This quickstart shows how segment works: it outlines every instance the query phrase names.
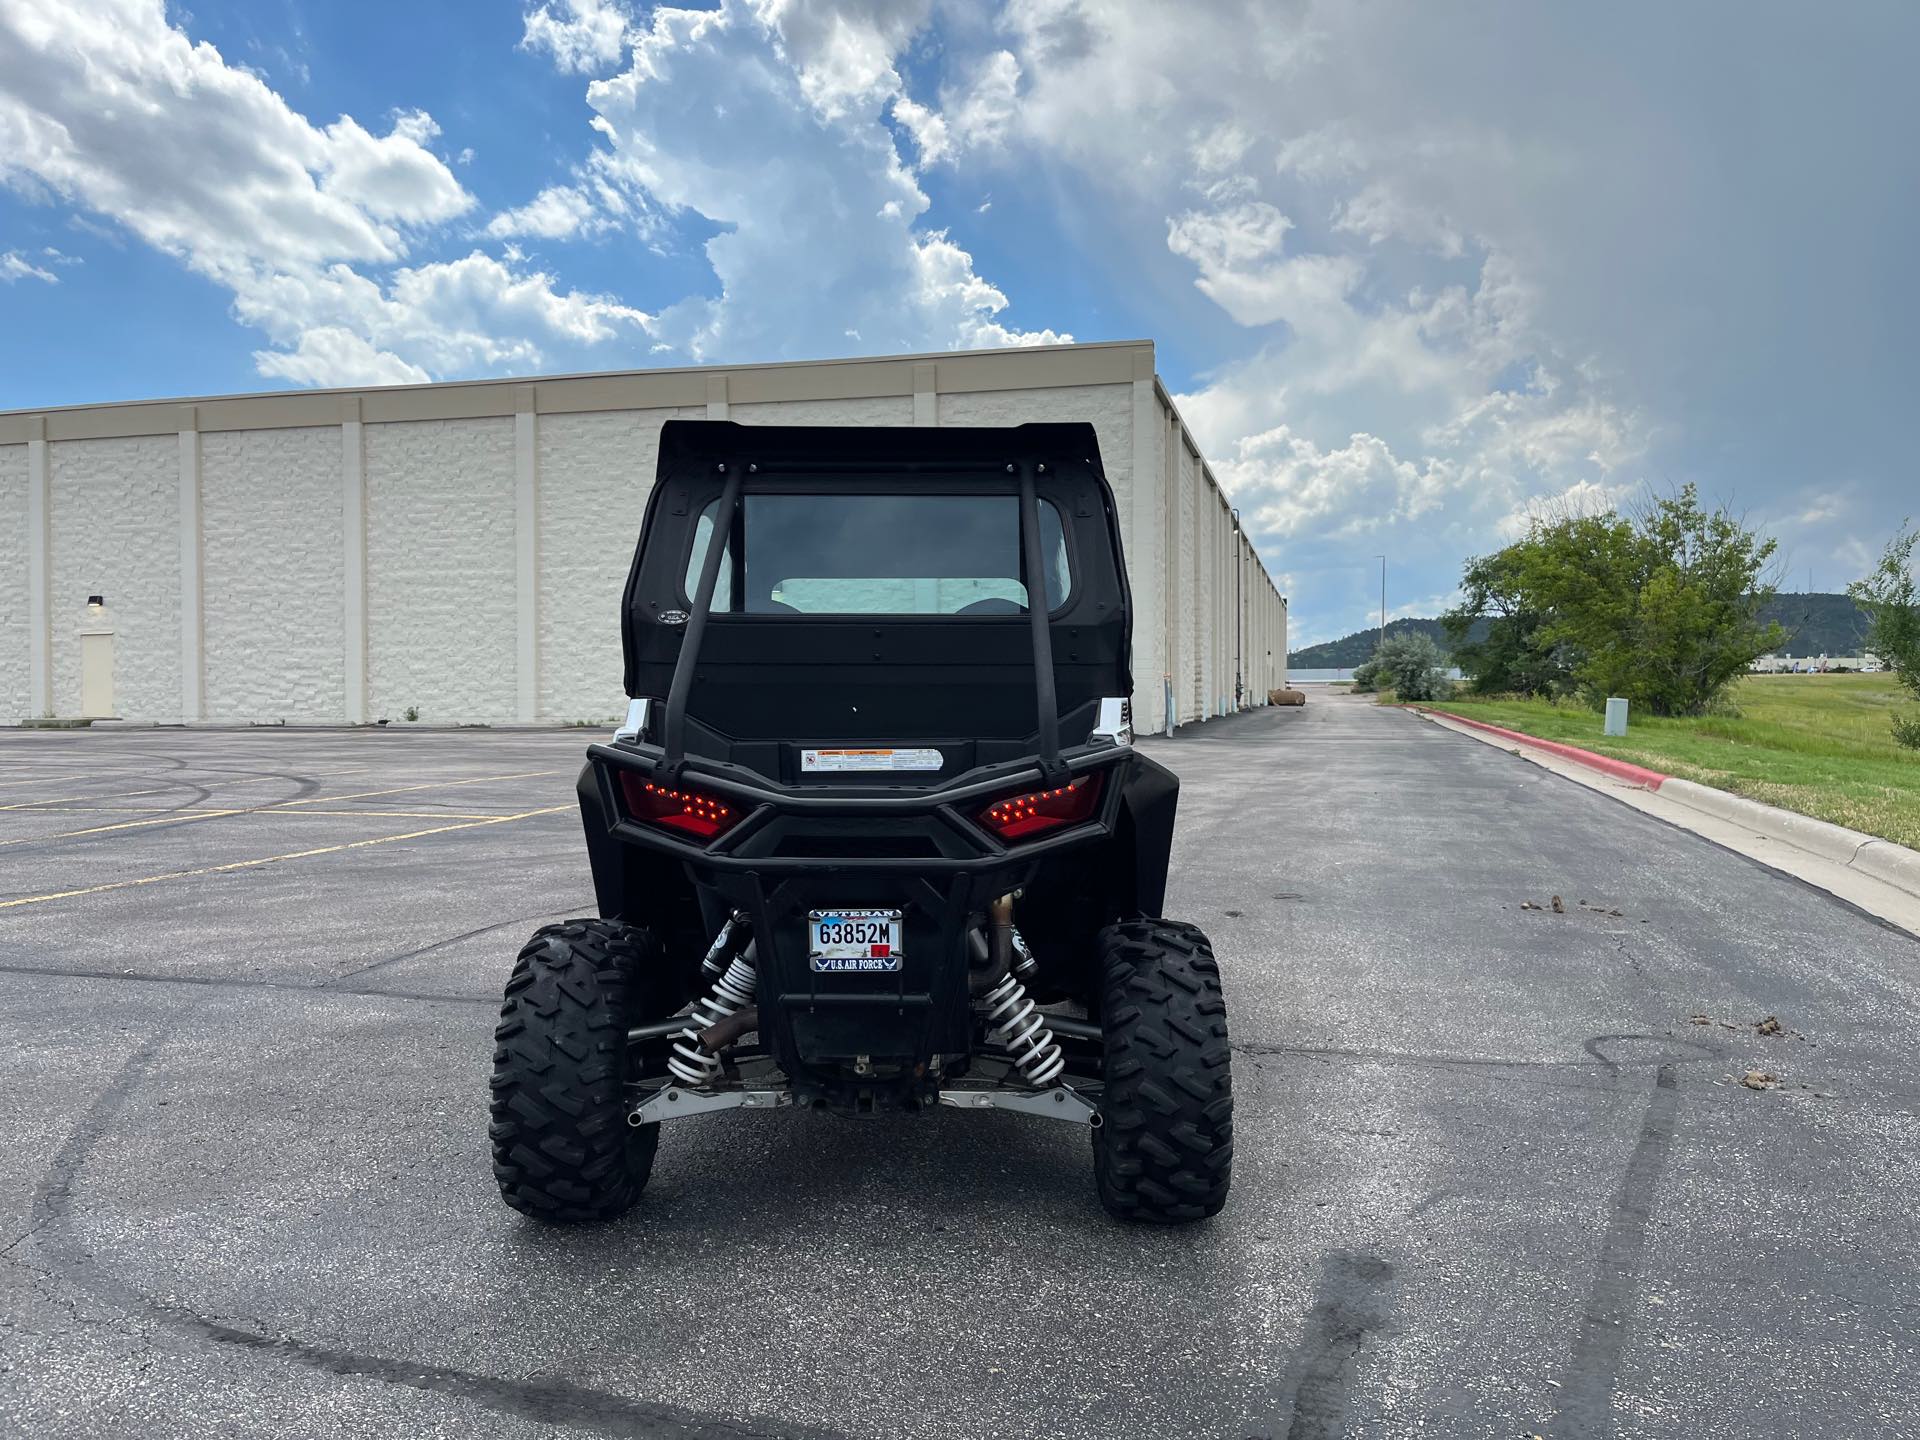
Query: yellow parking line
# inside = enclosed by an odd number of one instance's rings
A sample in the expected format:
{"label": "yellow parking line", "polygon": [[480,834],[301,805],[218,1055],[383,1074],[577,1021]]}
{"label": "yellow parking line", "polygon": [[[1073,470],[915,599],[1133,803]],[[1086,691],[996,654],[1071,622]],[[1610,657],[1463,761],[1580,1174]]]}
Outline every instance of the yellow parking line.
{"label": "yellow parking line", "polygon": [[0,901],[0,910],[155,884],[170,880],[220,874],[284,862],[472,828],[476,828],[557,813],[571,809],[571,805],[561,805],[480,820],[467,821],[391,836],[375,837],[278,855],[172,872],[39,895]]}
{"label": "yellow parking line", "polygon": [[430,782],[365,792],[320,796],[278,803],[277,808],[333,803],[338,801],[438,789],[523,778],[532,778],[567,773],[561,770],[550,769],[536,772],[520,772],[455,780]]}
{"label": "yellow parking line", "polygon": [[275,816],[286,815],[293,819],[311,816],[340,817],[420,818],[471,820],[503,818],[498,812],[465,812],[352,809],[334,810],[302,810],[295,812],[282,805],[249,811],[244,813]]}
{"label": "yellow parking line", "polygon": [[141,820],[119,822],[41,836],[23,836],[0,841],[0,847],[24,844],[43,843],[66,838],[73,838],[152,826],[185,823],[189,821],[225,817],[249,812],[237,809],[178,812]]}

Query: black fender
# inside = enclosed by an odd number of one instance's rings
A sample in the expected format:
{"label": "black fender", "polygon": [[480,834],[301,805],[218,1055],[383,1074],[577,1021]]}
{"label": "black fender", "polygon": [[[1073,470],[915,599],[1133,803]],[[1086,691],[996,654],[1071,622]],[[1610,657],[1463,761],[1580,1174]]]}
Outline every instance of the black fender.
{"label": "black fender", "polygon": [[1179,791],[1179,778],[1170,770],[1147,756],[1136,753],[1127,769],[1122,791],[1118,837],[1124,848],[1118,859],[1131,862],[1131,895],[1120,897],[1124,908],[1129,902],[1134,913],[1155,917],[1162,916]]}

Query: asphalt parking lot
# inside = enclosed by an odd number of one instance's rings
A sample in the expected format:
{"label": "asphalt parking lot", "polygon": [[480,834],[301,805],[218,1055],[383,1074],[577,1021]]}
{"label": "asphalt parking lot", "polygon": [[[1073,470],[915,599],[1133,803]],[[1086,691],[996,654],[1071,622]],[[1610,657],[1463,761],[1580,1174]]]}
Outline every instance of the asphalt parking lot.
{"label": "asphalt parking lot", "polygon": [[[584,732],[0,732],[0,1433],[39,1436],[1682,1436],[1920,1436],[1920,943],[1810,889],[1488,747],[1365,703],[1317,698],[1305,710],[1257,712],[1149,744],[1185,782],[1169,910],[1213,933],[1230,1001],[1238,1101],[1236,1191],[1216,1222],[1167,1232],[1114,1225],[1094,1200],[1084,1131],[1005,1114],[852,1121],[795,1113],[703,1116],[667,1126],[647,1199],[615,1225],[548,1231],[500,1206],[486,1161],[485,1102],[493,1013],[514,949],[537,923],[592,908],[571,790]],[[1779,1077],[1767,1092],[1736,1083],[1751,1068]]]}

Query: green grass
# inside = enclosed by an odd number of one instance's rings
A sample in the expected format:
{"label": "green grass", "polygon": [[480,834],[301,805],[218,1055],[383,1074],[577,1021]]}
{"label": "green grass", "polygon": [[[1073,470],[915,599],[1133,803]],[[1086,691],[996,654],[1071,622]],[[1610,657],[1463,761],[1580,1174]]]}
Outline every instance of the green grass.
{"label": "green grass", "polygon": [[1920,849],[1920,752],[1896,746],[1890,731],[1890,715],[1908,701],[1895,678],[1887,675],[1750,676],[1736,685],[1729,712],[1679,720],[1633,715],[1626,738],[1603,737],[1601,715],[1576,705],[1558,706],[1535,700],[1461,698],[1433,707],[1636,763]]}

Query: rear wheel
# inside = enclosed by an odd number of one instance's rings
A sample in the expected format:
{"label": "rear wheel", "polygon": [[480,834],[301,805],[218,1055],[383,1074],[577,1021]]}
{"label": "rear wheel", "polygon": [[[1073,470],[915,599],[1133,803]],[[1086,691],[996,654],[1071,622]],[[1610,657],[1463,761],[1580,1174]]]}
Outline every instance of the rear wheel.
{"label": "rear wheel", "polygon": [[613,921],[589,919],[542,927],[522,949],[508,982],[495,1041],[490,1133],[494,1171],[505,1203],[544,1221],[566,1223],[610,1219],[632,1206],[649,1177],[658,1141],[658,1124],[633,1129],[626,1123],[627,1030],[637,1017],[639,997],[657,964],[657,948],[647,931]]}
{"label": "rear wheel", "polygon": [[1225,1006],[1217,967],[1207,937],[1195,925],[1143,917],[1106,928],[1098,938],[1103,974],[1104,1088],[1100,1126],[1093,1131],[1095,1177],[1102,1204],[1116,1217],[1154,1223],[1179,1223],[1209,1217],[1223,1208],[1230,1186],[1232,1148],[1231,1066]]}

